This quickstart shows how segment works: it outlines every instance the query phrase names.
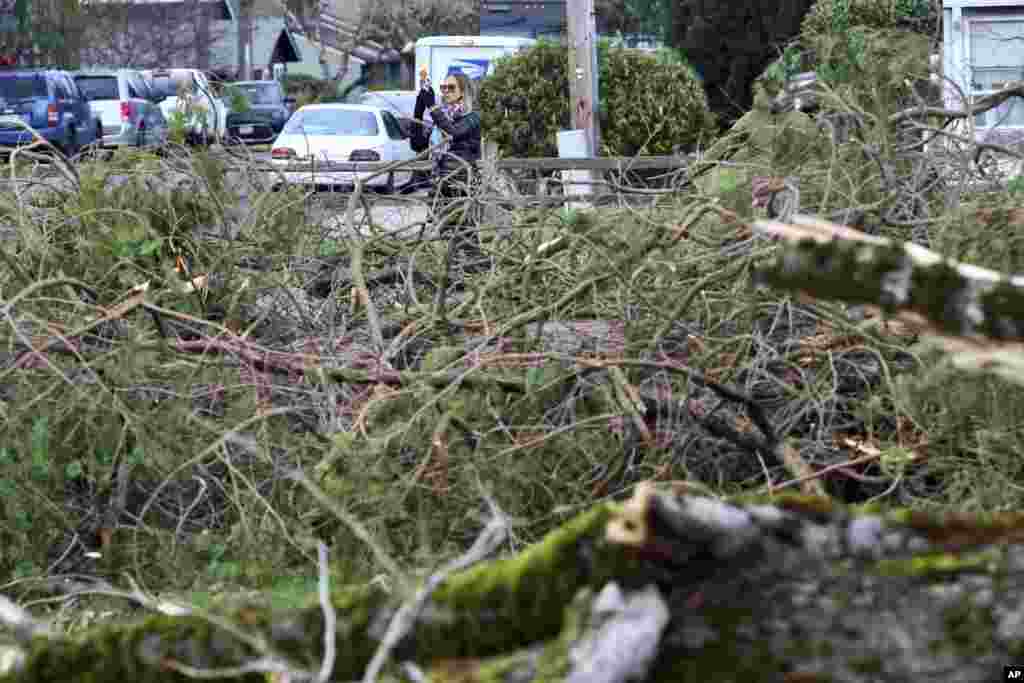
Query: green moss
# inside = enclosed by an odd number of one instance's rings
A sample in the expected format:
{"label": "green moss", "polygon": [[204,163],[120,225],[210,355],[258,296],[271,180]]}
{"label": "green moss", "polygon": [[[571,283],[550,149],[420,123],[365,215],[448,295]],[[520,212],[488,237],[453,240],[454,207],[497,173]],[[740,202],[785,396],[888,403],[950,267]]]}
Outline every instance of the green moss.
{"label": "green moss", "polygon": [[878,573],[888,576],[935,576],[959,573],[965,571],[989,571],[1001,561],[1003,555],[997,550],[988,550],[977,553],[938,553],[912,556],[908,558],[884,559],[877,563],[875,569]]}
{"label": "green moss", "polygon": [[564,607],[571,602],[579,589],[587,585],[600,585],[620,568],[613,559],[615,555],[602,552],[604,530],[613,507],[606,504],[597,506],[550,533],[542,541],[513,557],[478,566],[449,579],[435,593],[433,603],[451,611],[451,621],[436,629],[426,629],[423,636],[418,638],[417,649],[437,656],[460,657],[489,655],[507,651],[556,636],[563,626]]}
{"label": "green moss", "polygon": [[886,515],[888,522],[897,525],[903,525],[922,535],[932,544],[949,549],[975,547],[983,545],[1021,542],[1024,538],[1024,513],[1014,512],[979,513],[973,514],[951,513],[930,513],[911,509],[893,510]]}

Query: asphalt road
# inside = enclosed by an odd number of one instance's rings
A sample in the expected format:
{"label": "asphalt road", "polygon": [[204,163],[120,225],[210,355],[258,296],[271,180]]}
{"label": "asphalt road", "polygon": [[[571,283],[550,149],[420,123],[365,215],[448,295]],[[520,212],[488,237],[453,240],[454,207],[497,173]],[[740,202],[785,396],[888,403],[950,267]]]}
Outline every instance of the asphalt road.
{"label": "asphalt road", "polygon": [[[368,196],[371,207],[371,212],[373,223],[390,231],[400,231],[404,228],[411,228],[422,224],[426,219],[428,214],[427,205],[428,197],[425,192],[414,193],[410,195],[397,195],[393,197],[370,192]],[[348,233],[346,209],[347,205],[347,194],[327,195],[320,193],[313,204],[315,212],[322,212],[318,217],[325,218],[332,232],[336,231],[336,235],[340,237]],[[250,151],[254,160],[261,162],[270,162],[270,150]],[[354,217],[357,226],[363,222],[364,209],[358,208]],[[243,197],[243,204],[247,201],[247,197]]]}

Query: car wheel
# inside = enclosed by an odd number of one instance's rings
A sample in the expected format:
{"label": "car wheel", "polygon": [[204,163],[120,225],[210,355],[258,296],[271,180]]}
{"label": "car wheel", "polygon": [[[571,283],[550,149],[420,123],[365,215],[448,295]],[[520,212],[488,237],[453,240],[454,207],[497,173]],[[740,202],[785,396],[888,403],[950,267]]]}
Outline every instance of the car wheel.
{"label": "car wheel", "polygon": [[137,147],[140,149],[144,148],[146,143],[146,128],[144,122],[140,127],[138,132],[137,139]]}

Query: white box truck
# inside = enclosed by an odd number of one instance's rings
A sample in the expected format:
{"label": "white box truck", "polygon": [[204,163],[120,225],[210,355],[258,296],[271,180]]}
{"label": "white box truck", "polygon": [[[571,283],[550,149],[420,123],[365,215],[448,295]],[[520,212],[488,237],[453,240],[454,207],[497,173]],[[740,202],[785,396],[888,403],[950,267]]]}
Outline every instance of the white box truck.
{"label": "white box truck", "polygon": [[459,70],[475,82],[486,76],[494,72],[494,60],[535,44],[536,40],[530,38],[501,36],[432,36],[418,39],[415,44],[415,88],[424,72],[429,76],[432,86],[436,89],[447,75]]}

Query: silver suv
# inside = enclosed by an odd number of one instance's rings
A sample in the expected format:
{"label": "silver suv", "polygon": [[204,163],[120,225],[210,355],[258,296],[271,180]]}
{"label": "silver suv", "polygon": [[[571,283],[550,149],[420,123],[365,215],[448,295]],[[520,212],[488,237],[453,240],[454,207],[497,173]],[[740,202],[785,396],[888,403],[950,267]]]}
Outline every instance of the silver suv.
{"label": "silver suv", "polygon": [[166,142],[168,130],[166,121],[158,102],[163,99],[154,93],[139,71],[126,69],[104,71],[76,71],[73,79],[102,123],[101,147],[110,148],[129,146],[138,147],[162,147]]}

